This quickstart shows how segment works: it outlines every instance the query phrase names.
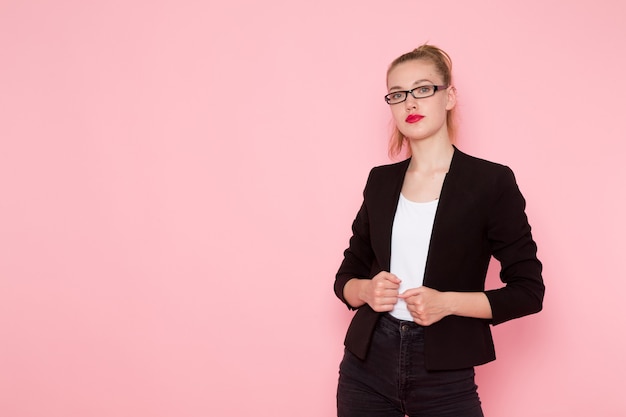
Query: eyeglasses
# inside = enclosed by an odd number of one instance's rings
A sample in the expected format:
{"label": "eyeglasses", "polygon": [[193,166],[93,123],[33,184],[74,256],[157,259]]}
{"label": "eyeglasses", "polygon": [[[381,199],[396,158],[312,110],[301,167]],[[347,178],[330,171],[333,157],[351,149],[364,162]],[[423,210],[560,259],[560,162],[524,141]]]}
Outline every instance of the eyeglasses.
{"label": "eyeglasses", "polygon": [[415,88],[411,90],[401,91],[395,91],[384,96],[386,102],[391,105],[394,104],[398,104],[404,102],[410,93],[415,99],[420,99],[429,97],[434,95],[438,91],[448,89],[448,85],[423,85]]}

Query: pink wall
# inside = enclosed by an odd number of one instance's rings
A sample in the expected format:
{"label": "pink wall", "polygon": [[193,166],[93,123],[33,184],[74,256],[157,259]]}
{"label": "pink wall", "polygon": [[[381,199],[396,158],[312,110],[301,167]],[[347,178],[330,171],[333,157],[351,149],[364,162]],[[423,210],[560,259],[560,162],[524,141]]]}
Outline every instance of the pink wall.
{"label": "pink wall", "polygon": [[461,149],[512,166],[529,203],[528,210],[544,263],[547,292],[544,313],[495,328],[499,360],[479,369],[478,381],[488,417],[595,415],[609,417],[626,415],[622,376],[626,373],[624,234],[626,230],[623,105],[626,82],[624,3],[617,1],[434,2],[399,0],[393,2],[333,1],[135,1],[0,1],[0,415],[13,417],[332,416],[341,343],[350,315],[333,296],[331,287],[370,166],[385,162],[389,113],[383,100],[385,67],[392,58],[427,40],[443,47],[454,57],[462,120]]}

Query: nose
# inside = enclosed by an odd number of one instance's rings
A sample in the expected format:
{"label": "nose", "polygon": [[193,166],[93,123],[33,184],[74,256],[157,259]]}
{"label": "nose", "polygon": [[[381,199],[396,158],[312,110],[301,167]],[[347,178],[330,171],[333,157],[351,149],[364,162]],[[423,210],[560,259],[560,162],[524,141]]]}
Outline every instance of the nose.
{"label": "nose", "polygon": [[415,98],[411,95],[413,94],[408,94],[406,99],[404,103],[405,103],[405,108],[409,111],[413,109],[417,108],[418,99]]}

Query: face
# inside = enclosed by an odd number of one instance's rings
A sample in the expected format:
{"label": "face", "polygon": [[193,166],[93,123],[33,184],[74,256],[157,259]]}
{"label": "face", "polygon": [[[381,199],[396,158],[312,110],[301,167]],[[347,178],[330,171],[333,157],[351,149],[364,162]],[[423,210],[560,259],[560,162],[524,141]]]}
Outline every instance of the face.
{"label": "face", "polygon": [[[389,105],[396,124],[401,133],[410,140],[422,140],[432,138],[444,138],[449,140],[446,123],[447,111],[453,108],[456,102],[454,88],[449,88],[445,90],[440,89],[433,96],[417,99],[409,93],[405,102]],[[389,72],[387,82],[388,92],[411,90],[424,85],[443,85],[443,78],[437,71],[435,67],[431,62],[423,60],[411,60],[397,65]]]}

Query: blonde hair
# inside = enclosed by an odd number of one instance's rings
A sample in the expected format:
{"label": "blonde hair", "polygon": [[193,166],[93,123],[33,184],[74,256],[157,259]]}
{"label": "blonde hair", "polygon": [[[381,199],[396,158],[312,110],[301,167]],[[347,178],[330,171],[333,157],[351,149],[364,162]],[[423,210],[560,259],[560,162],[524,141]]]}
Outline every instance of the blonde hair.
{"label": "blonde hair", "polygon": [[[405,62],[415,60],[421,60],[429,62],[433,64],[438,72],[442,77],[445,85],[451,86],[453,81],[452,76],[452,62],[450,57],[444,50],[432,45],[424,44],[415,49],[396,58],[390,65],[387,71],[387,76],[398,65]],[[389,146],[389,153],[392,158],[401,154],[406,138],[394,124]],[[456,129],[455,107],[447,111],[446,123],[449,137],[454,143],[457,127]],[[406,153],[410,156],[410,148],[407,147]]]}

